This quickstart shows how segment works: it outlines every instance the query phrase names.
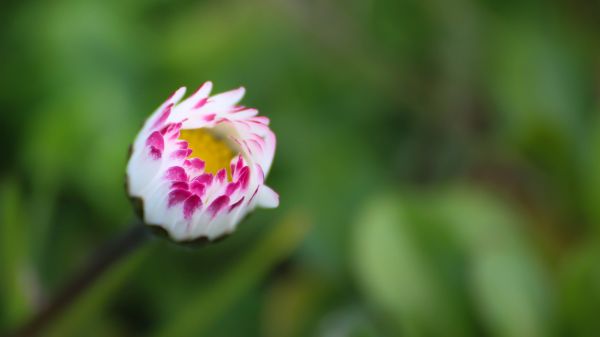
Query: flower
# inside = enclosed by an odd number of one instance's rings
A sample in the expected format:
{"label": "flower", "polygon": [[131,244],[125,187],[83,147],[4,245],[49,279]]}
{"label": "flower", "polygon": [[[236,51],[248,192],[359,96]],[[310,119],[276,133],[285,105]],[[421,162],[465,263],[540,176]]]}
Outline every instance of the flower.
{"label": "flower", "polygon": [[245,215],[257,207],[273,208],[278,206],[279,197],[273,190],[264,184],[273,160],[277,138],[269,127],[269,119],[258,115],[258,110],[237,105],[246,91],[243,87],[209,97],[212,86],[212,82],[206,82],[191,96],[180,102],[185,92],[185,88],[180,88],[149,117],[133,143],[127,169],[127,187],[129,196],[140,204],[144,223],[163,228],[174,241],[191,241],[199,239],[214,240],[232,232]]}

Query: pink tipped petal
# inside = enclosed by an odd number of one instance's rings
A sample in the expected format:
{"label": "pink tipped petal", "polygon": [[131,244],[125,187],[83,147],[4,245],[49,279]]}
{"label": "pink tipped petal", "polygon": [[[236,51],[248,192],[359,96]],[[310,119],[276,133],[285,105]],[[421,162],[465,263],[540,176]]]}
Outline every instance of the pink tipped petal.
{"label": "pink tipped petal", "polygon": [[175,104],[179,102],[184,95],[186,91],[186,87],[181,87],[173,93],[169,99],[170,103],[171,103]]}
{"label": "pink tipped petal", "polygon": [[162,151],[153,146],[152,146],[148,149],[148,153],[151,158],[155,160],[161,159],[162,155]]}
{"label": "pink tipped petal", "polygon": [[214,120],[216,116],[216,114],[212,113],[210,114],[208,114],[202,117],[205,121],[210,122]]}
{"label": "pink tipped petal", "polygon": [[228,212],[231,212],[236,208],[242,205],[243,202],[245,198],[243,197],[229,207]]}
{"label": "pink tipped petal", "polygon": [[207,81],[198,88],[194,95],[195,97],[205,99],[203,98],[207,98],[211,91],[213,86],[212,82],[208,81]]}
{"label": "pink tipped petal", "polygon": [[176,130],[172,132],[170,132],[165,136],[167,136],[169,140],[173,141],[178,139],[180,135],[180,133],[179,129]]}
{"label": "pink tipped petal", "polygon": [[265,125],[269,125],[270,123],[270,121],[268,117],[260,116],[256,116],[250,119],[249,118],[249,122],[257,123]]}
{"label": "pink tipped petal", "polygon": [[175,144],[177,149],[179,149],[183,150],[188,149],[189,145],[187,141],[179,141]]}
{"label": "pink tipped petal", "polygon": [[228,196],[224,195],[222,195],[215,199],[208,208],[208,210],[207,210],[212,217],[216,216],[220,211],[226,208],[229,204],[230,200]]}
{"label": "pink tipped petal", "polygon": [[147,138],[146,142],[146,146],[153,147],[161,152],[164,150],[164,140],[162,136],[159,131],[155,131]]}
{"label": "pink tipped petal", "polygon": [[190,163],[193,168],[197,170],[203,170],[205,167],[205,162],[198,158],[194,158],[190,160]]}
{"label": "pink tipped petal", "polygon": [[194,181],[201,183],[205,185],[211,185],[213,180],[213,175],[209,173],[205,173],[193,179],[195,180]]}
{"label": "pink tipped petal", "polygon": [[192,193],[201,197],[203,196],[206,189],[206,185],[197,181],[192,181],[192,182],[190,185],[190,190]]}
{"label": "pink tipped petal", "polygon": [[194,109],[198,109],[201,108],[206,105],[206,104],[208,100],[206,97],[205,98],[201,98],[194,106]]}
{"label": "pink tipped petal", "polygon": [[240,154],[238,157],[238,160],[236,164],[236,170],[240,171],[244,163],[243,160],[243,158]]}
{"label": "pink tipped petal", "polygon": [[176,189],[178,190],[174,190],[169,193],[168,202],[168,207],[172,207],[182,202],[188,198],[191,194],[189,191]]}
{"label": "pink tipped petal", "polygon": [[216,176],[217,182],[218,180],[221,184],[222,183],[226,180],[227,174],[227,173],[225,169],[222,169],[218,171]]}
{"label": "pink tipped petal", "polygon": [[159,117],[155,122],[153,126],[153,130],[155,128],[161,127],[167,120],[172,110],[173,104],[174,103],[170,103],[163,109]]}
{"label": "pink tipped petal", "polygon": [[247,118],[256,116],[258,113],[258,111],[259,110],[250,108],[251,109],[244,108],[244,109],[236,111],[234,111],[235,113],[235,118],[238,119],[245,119]]}
{"label": "pink tipped petal", "polygon": [[[198,158],[191,158],[193,159],[185,160],[184,162],[184,166],[190,176],[196,176],[202,173],[205,167],[205,165],[204,161],[203,161]],[[189,158],[189,153],[188,156]]]}
{"label": "pink tipped petal", "polygon": [[182,125],[181,123],[171,123],[161,128],[160,131],[161,135],[163,135],[165,139],[170,140],[170,141],[177,140],[180,134],[180,130]]}
{"label": "pink tipped petal", "polygon": [[172,153],[171,154],[171,159],[177,160],[181,160],[187,158],[192,152],[192,150],[190,149],[180,149],[182,150],[177,150]]}
{"label": "pink tipped petal", "polygon": [[230,196],[240,187],[240,183],[238,182],[232,182],[227,185],[225,194],[228,196]]}
{"label": "pink tipped petal", "polygon": [[174,190],[178,189],[183,190],[188,190],[189,188],[188,183],[186,182],[180,181],[176,181],[171,184],[171,189]]}
{"label": "pink tipped petal", "polygon": [[182,167],[176,166],[175,166],[168,169],[165,174],[165,178],[168,180],[173,181],[187,181],[187,175],[185,171]]}
{"label": "pink tipped petal", "polygon": [[237,158],[232,159],[230,166],[231,172],[231,174],[234,180],[237,180],[241,169],[243,166],[243,159],[241,155],[238,155]]}
{"label": "pink tipped petal", "polygon": [[173,124],[168,124],[164,126],[160,129],[160,134],[162,135],[166,135],[166,134],[171,132],[173,128]]}
{"label": "pink tipped petal", "polygon": [[240,171],[240,174],[238,180],[242,189],[247,189],[249,184],[250,171],[248,166],[244,166]]}
{"label": "pink tipped petal", "polygon": [[192,217],[196,210],[198,210],[202,203],[201,202],[200,198],[196,195],[192,195],[185,200],[183,208],[184,217],[185,219],[189,219]]}

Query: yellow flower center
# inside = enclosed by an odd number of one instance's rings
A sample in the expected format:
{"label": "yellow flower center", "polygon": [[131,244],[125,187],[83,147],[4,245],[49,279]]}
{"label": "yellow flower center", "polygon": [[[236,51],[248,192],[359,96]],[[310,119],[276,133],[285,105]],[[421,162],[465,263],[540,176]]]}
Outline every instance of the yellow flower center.
{"label": "yellow flower center", "polygon": [[219,170],[225,168],[227,171],[228,177],[231,181],[230,163],[232,159],[236,154],[224,139],[223,139],[206,129],[201,128],[197,129],[190,129],[180,130],[180,134],[179,139],[187,141],[189,147],[192,151],[191,157],[199,158],[205,162],[205,172],[216,174]]}

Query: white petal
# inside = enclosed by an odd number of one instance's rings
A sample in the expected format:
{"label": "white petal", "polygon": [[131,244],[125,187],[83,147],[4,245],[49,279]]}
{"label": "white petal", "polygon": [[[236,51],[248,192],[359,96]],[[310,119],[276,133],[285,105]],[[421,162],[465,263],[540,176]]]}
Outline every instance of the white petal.
{"label": "white petal", "polygon": [[265,208],[274,208],[278,207],[279,203],[279,195],[269,187],[265,185],[262,185],[257,193],[257,202],[258,206]]}
{"label": "white petal", "polygon": [[221,111],[219,110],[232,107],[236,104],[241,100],[245,93],[245,87],[239,87],[239,88],[219,94],[214,96],[210,98],[211,105],[211,109],[215,109],[217,111]]}

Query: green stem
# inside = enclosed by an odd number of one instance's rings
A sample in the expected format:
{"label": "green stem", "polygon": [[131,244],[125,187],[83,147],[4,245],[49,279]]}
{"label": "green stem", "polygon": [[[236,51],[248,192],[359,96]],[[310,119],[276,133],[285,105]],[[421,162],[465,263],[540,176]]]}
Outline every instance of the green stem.
{"label": "green stem", "polygon": [[143,224],[137,223],[122,235],[104,246],[91,258],[89,262],[57,295],[53,300],[49,302],[34,316],[11,336],[18,337],[29,337],[39,335],[49,323],[59,316],[82,294],[101,276],[117,262],[124,258],[141,246],[141,244],[147,241],[148,235],[147,230]]}

